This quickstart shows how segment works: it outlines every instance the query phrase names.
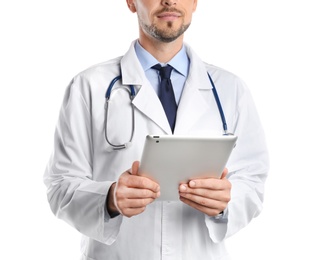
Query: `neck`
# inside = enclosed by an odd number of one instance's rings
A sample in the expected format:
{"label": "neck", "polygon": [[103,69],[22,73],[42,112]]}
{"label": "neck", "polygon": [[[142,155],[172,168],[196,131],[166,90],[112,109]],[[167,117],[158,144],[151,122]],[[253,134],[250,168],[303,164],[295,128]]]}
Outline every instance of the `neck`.
{"label": "neck", "polygon": [[140,35],[139,41],[140,45],[150,53],[161,63],[166,63],[172,59],[181,49],[183,45],[183,35],[179,37],[179,38],[172,42],[162,42],[152,38],[147,37]]}

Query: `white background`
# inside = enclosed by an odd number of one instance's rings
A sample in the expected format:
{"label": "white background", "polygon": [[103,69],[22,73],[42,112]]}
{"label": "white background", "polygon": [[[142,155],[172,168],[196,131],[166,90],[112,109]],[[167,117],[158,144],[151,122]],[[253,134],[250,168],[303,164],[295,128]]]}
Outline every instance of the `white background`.
{"label": "white background", "polygon": [[[186,35],[185,39],[205,61],[224,68],[241,77],[251,89],[266,133],[271,159],[271,166],[263,212],[250,225],[228,240],[228,246],[234,260],[295,259],[317,259],[316,242],[317,223],[316,202],[316,135],[317,40],[316,29],[317,21],[315,0],[268,0],[264,1],[250,0],[200,0],[191,26]],[[1,91],[0,114],[1,126],[0,130],[1,168],[0,209],[1,251],[1,259],[23,259],[70,260],[79,258],[80,234],[51,214],[47,201],[42,177],[52,149],[54,129],[65,89],[72,77],[89,66],[123,54],[138,35],[136,16],[129,12],[124,0],[70,0],[66,1],[28,0],[0,1],[0,69]]]}

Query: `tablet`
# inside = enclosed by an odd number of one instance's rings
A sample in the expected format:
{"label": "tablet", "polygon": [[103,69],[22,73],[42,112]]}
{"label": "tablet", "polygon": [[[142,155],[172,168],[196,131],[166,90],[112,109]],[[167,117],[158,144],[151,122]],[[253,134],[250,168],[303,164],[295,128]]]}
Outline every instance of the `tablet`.
{"label": "tablet", "polygon": [[140,163],[139,174],[151,178],[160,184],[161,195],[158,200],[179,200],[178,188],[180,183],[187,183],[189,180],[197,178],[206,178],[211,177],[220,178],[237,140],[237,136],[227,135],[229,136],[207,137],[196,136],[152,135],[148,135],[146,138]]}

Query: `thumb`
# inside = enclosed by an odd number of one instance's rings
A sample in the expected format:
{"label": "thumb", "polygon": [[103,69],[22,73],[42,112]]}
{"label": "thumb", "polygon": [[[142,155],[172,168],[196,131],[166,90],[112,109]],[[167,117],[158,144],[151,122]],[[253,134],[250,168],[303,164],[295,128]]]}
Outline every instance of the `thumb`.
{"label": "thumb", "polygon": [[220,179],[222,179],[226,178],[226,177],[228,173],[228,169],[226,167],[223,171]]}
{"label": "thumb", "polygon": [[137,175],[138,173],[139,166],[140,162],[138,161],[134,161],[136,162],[133,162],[131,170],[131,175]]}

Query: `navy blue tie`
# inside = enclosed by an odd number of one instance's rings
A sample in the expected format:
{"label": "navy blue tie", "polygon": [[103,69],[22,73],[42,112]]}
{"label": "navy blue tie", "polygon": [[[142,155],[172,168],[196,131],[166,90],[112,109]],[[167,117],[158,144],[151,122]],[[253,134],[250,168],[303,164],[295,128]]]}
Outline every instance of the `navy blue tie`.
{"label": "navy blue tie", "polygon": [[170,78],[171,73],[173,69],[173,67],[169,65],[163,67],[159,64],[155,64],[152,68],[158,70],[160,74],[161,80],[159,93],[159,97],[166,114],[169,123],[171,128],[172,132],[174,132],[174,129],[176,120],[177,106],[172,85]]}

